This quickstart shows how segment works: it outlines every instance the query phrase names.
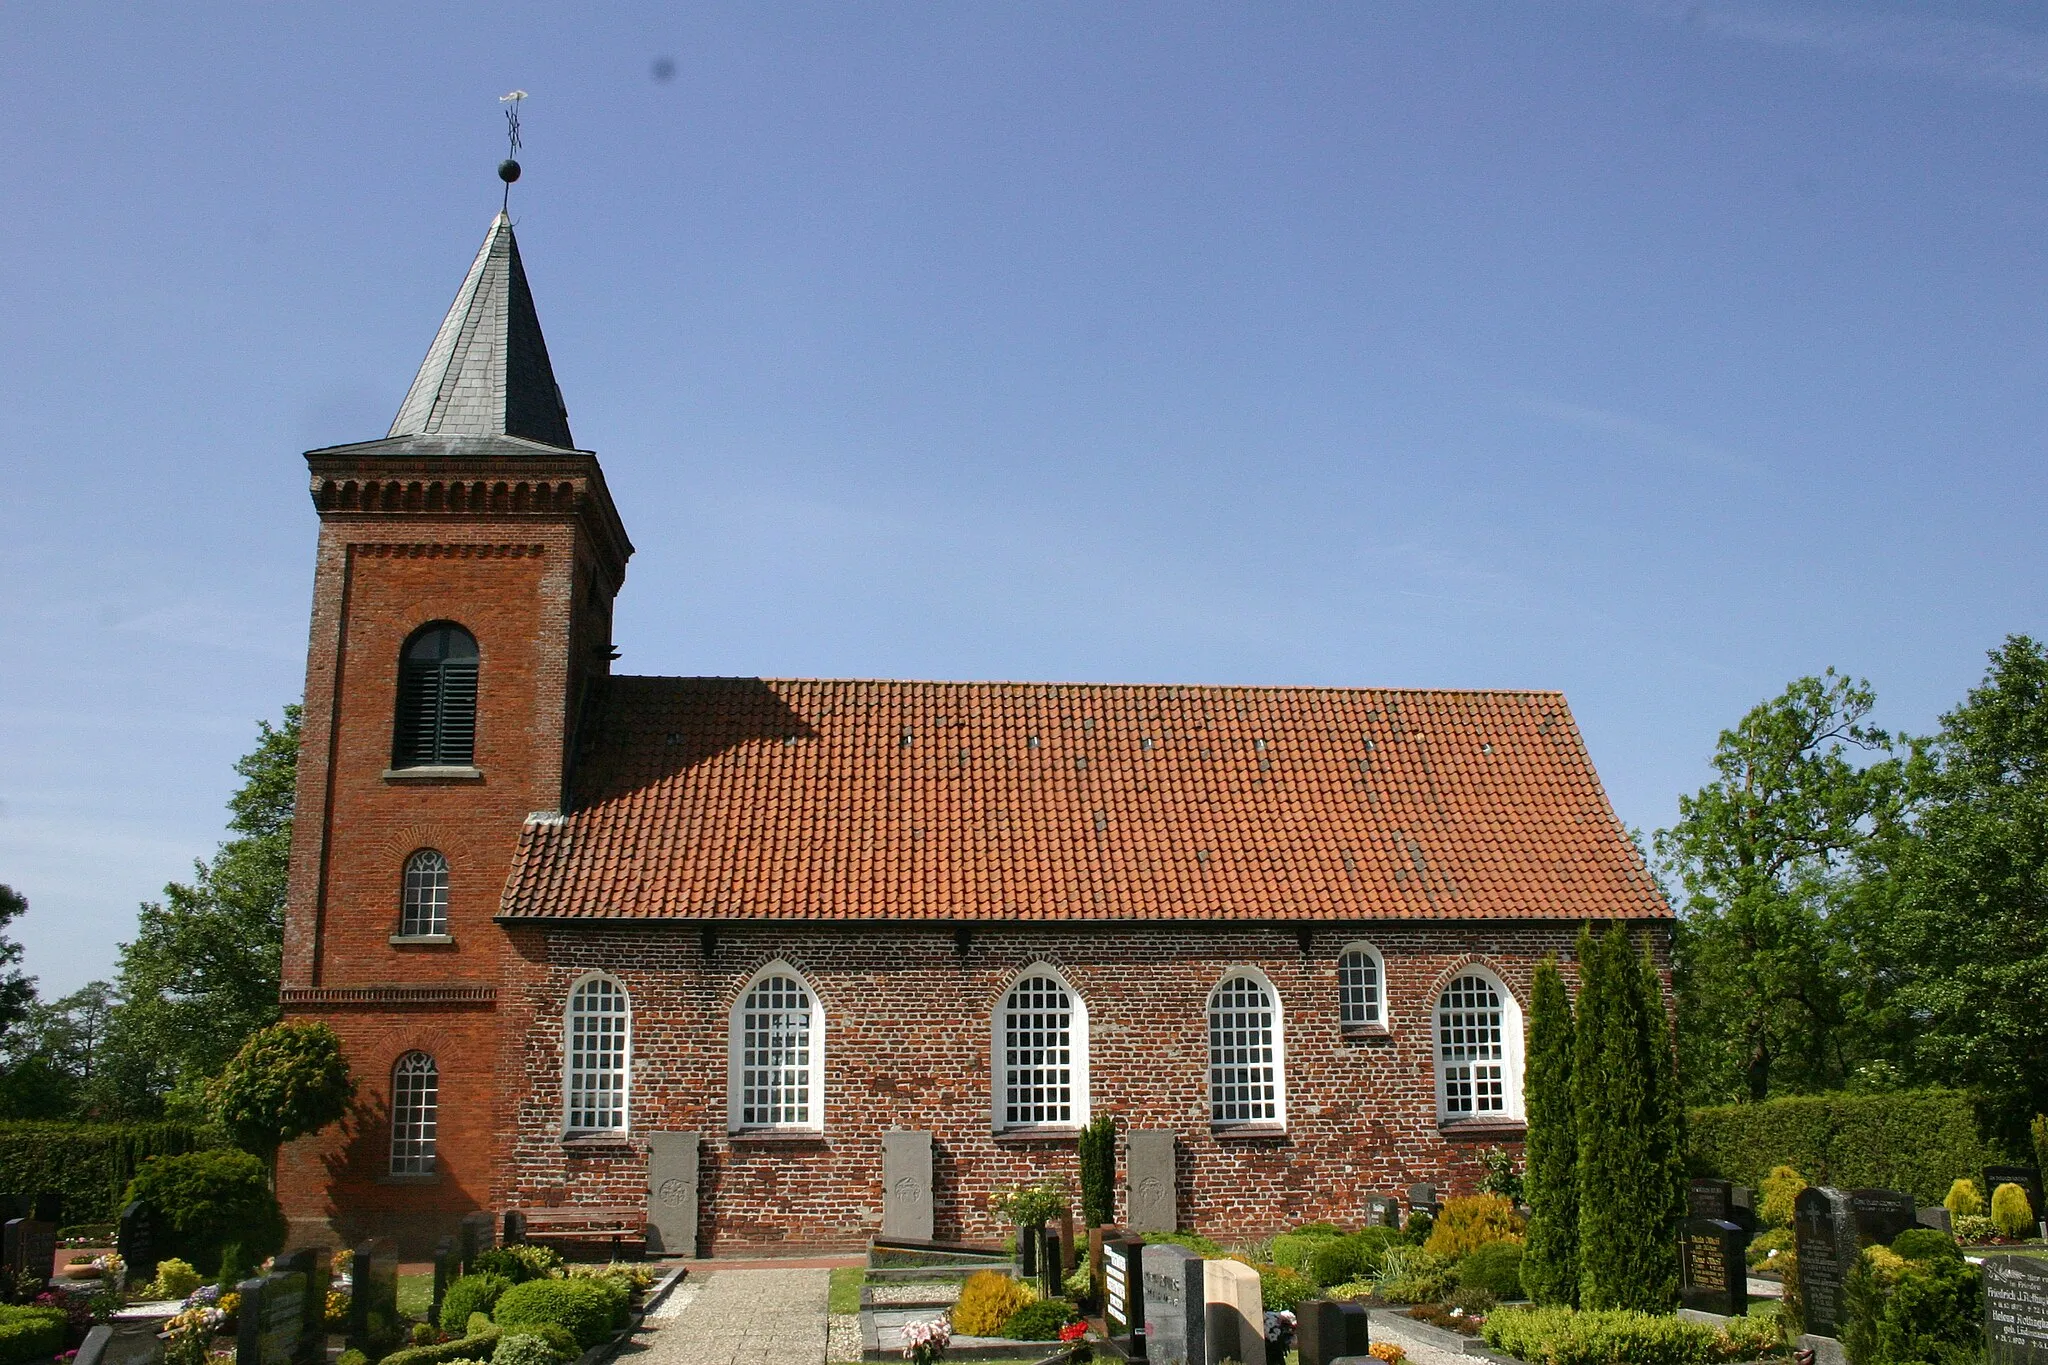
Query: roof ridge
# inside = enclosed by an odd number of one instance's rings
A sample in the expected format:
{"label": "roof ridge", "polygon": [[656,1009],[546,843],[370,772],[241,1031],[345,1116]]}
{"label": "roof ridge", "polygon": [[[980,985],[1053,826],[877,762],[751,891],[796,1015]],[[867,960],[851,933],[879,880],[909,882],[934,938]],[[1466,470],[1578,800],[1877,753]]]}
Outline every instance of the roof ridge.
{"label": "roof ridge", "polygon": [[1186,682],[1119,682],[1013,679],[943,679],[832,677],[785,677],[743,674],[664,675],[650,674],[612,674],[613,681],[685,682],[740,682],[744,683],[966,688],[1052,688],[1094,690],[1182,690],[1219,693],[1229,692],[1347,694],[1390,693],[1405,695],[1566,697],[1561,688],[1453,687],[1422,688],[1391,685],[1190,683]]}

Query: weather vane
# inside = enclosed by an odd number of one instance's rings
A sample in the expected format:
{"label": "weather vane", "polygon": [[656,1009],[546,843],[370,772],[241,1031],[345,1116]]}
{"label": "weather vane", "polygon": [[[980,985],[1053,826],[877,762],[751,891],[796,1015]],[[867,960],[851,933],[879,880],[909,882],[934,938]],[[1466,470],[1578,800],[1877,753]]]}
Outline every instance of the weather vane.
{"label": "weather vane", "polygon": [[504,105],[509,148],[507,157],[500,165],[498,173],[505,186],[502,210],[509,211],[509,186],[520,178],[521,168],[515,156],[523,147],[519,111],[521,102],[529,96],[524,90],[516,89],[500,98],[500,103]]}

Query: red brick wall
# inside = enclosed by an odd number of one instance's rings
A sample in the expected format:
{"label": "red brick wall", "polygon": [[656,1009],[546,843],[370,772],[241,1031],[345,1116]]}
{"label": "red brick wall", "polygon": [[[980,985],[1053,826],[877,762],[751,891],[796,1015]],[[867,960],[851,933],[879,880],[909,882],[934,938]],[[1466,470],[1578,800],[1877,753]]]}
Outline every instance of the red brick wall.
{"label": "red brick wall", "polygon": [[[880,1133],[893,1126],[934,1132],[938,1236],[993,1239],[1002,1231],[985,1210],[990,1191],[1055,1173],[1075,1177],[1074,1140],[1005,1141],[991,1135],[991,1012],[1020,969],[1041,958],[1059,967],[1090,1010],[1092,1104],[1127,1127],[1171,1128],[1180,1133],[1182,1222],[1219,1238],[1261,1235],[1310,1219],[1356,1220],[1362,1197],[1425,1180],[1463,1190],[1477,1181],[1483,1141],[1450,1141],[1437,1127],[1431,1006],[1444,984],[1474,960],[1494,969],[1526,1008],[1531,968],[1547,952],[1567,956],[1577,926],[1551,923],[1317,929],[1304,956],[1292,928],[979,929],[963,959],[949,930],[889,928],[720,928],[708,943],[689,926],[519,929],[498,998],[511,1092],[503,1204],[642,1203],[646,1195],[645,1144],[631,1139],[610,1148],[565,1147],[560,1138],[562,1011],[571,984],[592,968],[612,972],[633,994],[632,1128],[704,1132],[703,1239],[717,1255],[774,1245],[855,1246],[879,1226]],[[736,994],[757,969],[779,957],[800,968],[827,1012],[825,1138],[796,1144],[726,1137],[726,1022]],[[1206,1082],[1206,999],[1230,965],[1258,966],[1277,988],[1284,1017],[1288,1114],[1284,1137],[1220,1138],[1209,1130]],[[1347,1041],[1337,1028],[1336,954],[1356,938],[1370,939],[1386,957],[1388,1037]]]}

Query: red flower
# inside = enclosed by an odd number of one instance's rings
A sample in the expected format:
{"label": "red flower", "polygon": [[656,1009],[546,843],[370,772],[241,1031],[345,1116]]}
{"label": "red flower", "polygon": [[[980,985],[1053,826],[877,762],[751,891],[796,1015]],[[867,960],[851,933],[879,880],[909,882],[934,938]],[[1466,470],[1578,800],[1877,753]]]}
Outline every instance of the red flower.
{"label": "red flower", "polygon": [[1060,1329],[1059,1340],[1064,1343],[1070,1343],[1081,1339],[1086,1335],[1088,1328],[1086,1322],[1074,1322]]}

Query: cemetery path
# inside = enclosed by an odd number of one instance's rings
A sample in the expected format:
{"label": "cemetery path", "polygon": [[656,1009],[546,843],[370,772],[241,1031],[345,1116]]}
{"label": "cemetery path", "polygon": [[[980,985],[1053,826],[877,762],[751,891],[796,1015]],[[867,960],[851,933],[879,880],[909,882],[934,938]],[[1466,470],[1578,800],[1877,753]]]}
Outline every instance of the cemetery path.
{"label": "cemetery path", "polygon": [[1388,1311],[1376,1311],[1371,1314],[1370,1336],[1373,1341],[1388,1341],[1403,1348],[1411,1365],[1470,1365],[1473,1358],[1424,1341],[1418,1333],[1402,1330],[1406,1323],[1399,1313]]}
{"label": "cemetery path", "polygon": [[626,1365],[779,1365],[824,1365],[826,1346],[828,1271],[824,1269],[734,1269],[692,1273],[616,1357]]}

